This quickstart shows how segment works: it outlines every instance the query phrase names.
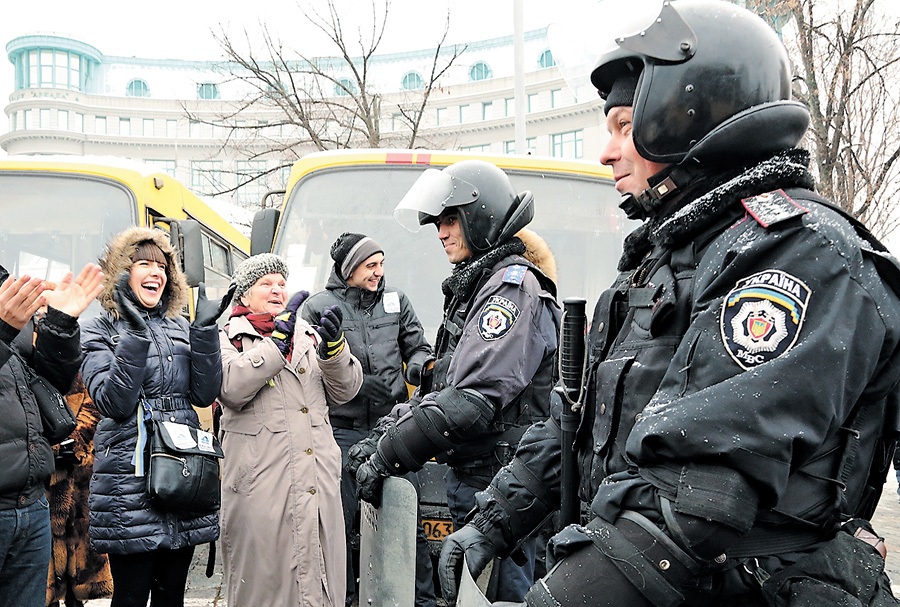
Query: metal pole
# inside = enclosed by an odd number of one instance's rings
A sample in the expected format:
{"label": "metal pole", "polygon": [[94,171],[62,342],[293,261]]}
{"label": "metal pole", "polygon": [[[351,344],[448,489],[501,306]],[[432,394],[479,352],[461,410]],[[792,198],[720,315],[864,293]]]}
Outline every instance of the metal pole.
{"label": "metal pole", "polygon": [[524,51],[523,0],[513,0],[514,12],[514,91],[515,101],[514,105],[515,119],[515,150],[517,154],[526,154],[526,125],[527,99],[525,91],[524,68]]}

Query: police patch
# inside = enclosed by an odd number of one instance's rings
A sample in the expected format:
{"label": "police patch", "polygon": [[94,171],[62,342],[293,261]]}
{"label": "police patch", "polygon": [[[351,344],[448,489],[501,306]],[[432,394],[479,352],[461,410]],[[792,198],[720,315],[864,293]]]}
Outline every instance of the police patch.
{"label": "police patch", "polygon": [[750,369],[780,356],[789,350],[796,341],[805,316],[811,291],[803,282],[784,272],[776,270],[767,270],[740,280],[726,297],[722,310],[720,327],[724,345],[731,356],[743,369]]}
{"label": "police patch", "polygon": [[508,333],[516,321],[520,312],[519,308],[511,301],[506,298],[494,295],[490,297],[480,313],[478,323],[480,335],[484,340],[489,341],[500,339]]}

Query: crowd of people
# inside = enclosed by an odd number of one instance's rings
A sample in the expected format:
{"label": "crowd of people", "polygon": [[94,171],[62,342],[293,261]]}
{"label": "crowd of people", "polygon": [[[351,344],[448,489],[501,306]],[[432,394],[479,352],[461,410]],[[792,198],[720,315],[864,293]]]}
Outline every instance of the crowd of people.
{"label": "crowd of people", "polygon": [[[447,500],[455,530],[445,541],[438,565],[441,593],[454,604],[465,564],[475,578],[492,564],[487,599],[536,606],[706,606],[897,605],[884,570],[884,543],[869,523],[892,459],[900,416],[900,265],[861,223],[815,192],[808,153],[797,147],[809,123],[806,108],[790,99],[790,65],[776,33],[745,8],[710,0],[666,2],[656,20],[637,35],[621,35],[596,63],[590,79],[604,99],[609,138],[599,160],[611,167],[626,215],[643,222],[626,240],[616,281],[600,298],[588,324],[580,389],[557,390],[562,312],[557,300],[555,262],[547,244],[528,228],[538,203],[495,165],[475,159],[425,171],[396,207],[396,220],[413,231],[432,224],[453,271],[443,283],[444,318],[431,345],[406,294],[385,282],[385,252],[373,235],[346,232],[331,245],[332,273],[323,292],[287,291],[288,263],[276,254],[257,254],[240,263],[222,300],[207,300],[201,284],[191,321],[183,313],[191,293],[166,233],[136,226],[114,237],[99,260],[56,284],[1,272],[0,302],[0,607],[72,606],[111,593],[113,607],[181,607],[195,546],[220,540],[229,606],[290,605],[342,607],[355,601],[359,574],[352,543],[361,498],[378,508],[385,477],[402,475],[416,485],[416,474],[432,457],[447,464]],[[175,437],[215,452],[215,438],[200,432],[196,406],[220,408],[221,506],[174,507],[149,491],[150,439],[159,427],[194,429]],[[72,437],[52,448],[44,434],[34,373],[65,395],[77,421]],[[431,557],[420,525],[414,564],[416,606],[436,606]],[[566,495],[582,503],[580,524],[561,526],[544,546],[535,539]],[[537,551],[547,552],[547,575],[534,579]],[[77,320],[96,297],[104,310],[94,318]]]}

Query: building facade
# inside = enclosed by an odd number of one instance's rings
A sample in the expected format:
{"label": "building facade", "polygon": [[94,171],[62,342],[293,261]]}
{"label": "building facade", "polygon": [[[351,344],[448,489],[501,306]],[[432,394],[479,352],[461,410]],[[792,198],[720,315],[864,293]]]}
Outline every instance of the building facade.
{"label": "building facade", "polygon": [[[317,149],[313,143],[289,144],[300,139],[271,104],[246,104],[253,91],[230,75],[235,66],[223,63],[108,56],[86,42],[57,35],[31,34],[9,41],[6,54],[15,67],[15,89],[5,108],[10,130],[0,137],[0,145],[9,155],[62,154],[124,157],[154,165],[202,195],[213,195],[247,208],[257,208],[266,192],[284,187],[292,160]],[[460,54],[441,78],[425,106],[415,146],[512,154],[515,150],[515,114],[513,38],[509,36],[442,49]],[[600,98],[579,101],[567,85],[553,59],[545,29],[525,33],[526,153],[569,158],[597,159],[606,137]],[[408,139],[402,113],[423,87],[434,61],[434,49],[373,56],[369,64],[370,81],[380,97],[379,127],[382,147],[404,147]],[[321,89],[324,95],[342,96],[353,85],[347,64],[326,58],[321,60],[332,79]]]}

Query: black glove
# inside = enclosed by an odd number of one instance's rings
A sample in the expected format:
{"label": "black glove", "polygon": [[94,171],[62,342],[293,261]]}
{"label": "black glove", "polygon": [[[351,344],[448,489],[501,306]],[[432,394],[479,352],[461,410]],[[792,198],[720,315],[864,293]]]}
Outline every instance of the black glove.
{"label": "black glove", "polygon": [[445,538],[443,542],[439,559],[438,570],[441,588],[444,597],[449,605],[455,605],[462,573],[463,557],[465,556],[469,571],[475,580],[496,555],[496,549],[493,543],[484,532],[479,529],[473,521]]}
{"label": "black glove", "polygon": [[357,491],[359,498],[368,502],[376,508],[380,507],[381,497],[381,490],[384,478],[391,475],[391,470],[380,453],[376,450],[358,469],[356,473],[356,478],[358,486]]}
{"label": "black glove", "polygon": [[214,325],[218,319],[229,305],[233,297],[237,285],[234,283],[231,284],[225,296],[220,300],[207,300],[206,293],[205,283],[201,282],[198,286],[198,296],[195,308],[195,316],[192,326],[200,328]]}
{"label": "black glove", "polygon": [[270,338],[274,341],[282,355],[286,356],[290,352],[297,316],[297,311],[302,304],[309,295],[308,291],[303,290],[295,294],[289,301],[285,309],[274,318],[274,328]]}
{"label": "black glove", "polygon": [[392,395],[392,391],[388,381],[380,377],[372,375],[364,375],[362,384],[357,395],[367,398],[374,403],[381,404],[388,402]]}
{"label": "black glove", "polygon": [[321,339],[317,349],[318,355],[322,360],[327,360],[336,356],[343,350],[345,343],[344,333],[341,329],[342,317],[342,312],[340,306],[334,305],[325,310],[320,320],[320,324],[316,329]]}
{"label": "black glove", "polygon": [[355,478],[359,467],[364,463],[376,452],[379,439],[395,421],[389,416],[385,416],[378,421],[367,437],[352,445],[348,451],[347,471]]}
{"label": "black glove", "polygon": [[140,333],[146,332],[148,328],[137,307],[126,294],[131,288],[129,284],[130,278],[130,272],[122,272],[119,276],[113,292],[114,299],[120,316],[126,323],[129,330],[133,332]]}
{"label": "black glove", "polygon": [[414,386],[420,386],[421,384],[423,366],[419,363],[414,363],[412,362],[407,364],[405,378],[408,383]]}

